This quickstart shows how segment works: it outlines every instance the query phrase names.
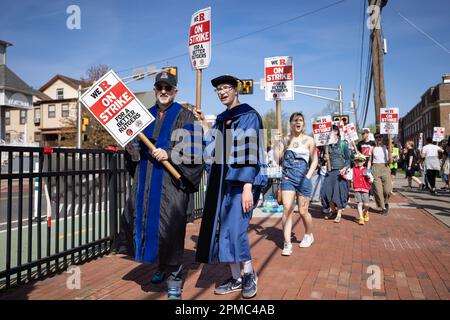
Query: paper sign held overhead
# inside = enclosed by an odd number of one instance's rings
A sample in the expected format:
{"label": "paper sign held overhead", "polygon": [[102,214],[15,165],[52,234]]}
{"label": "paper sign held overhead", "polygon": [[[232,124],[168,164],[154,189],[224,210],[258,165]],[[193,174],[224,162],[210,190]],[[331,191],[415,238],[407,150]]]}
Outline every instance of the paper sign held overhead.
{"label": "paper sign held overhead", "polygon": [[359,138],[354,124],[352,123],[350,123],[344,126],[344,134],[345,140],[350,141],[348,142],[359,140]]}
{"label": "paper sign held overhead", "polygon": [[314,118],[311,120],[312,124],[314,139],[316,143],[317,146],[321,146],[328,145],[330,142],[332,131],[332,122],[331,115],[327,115],[329,116],[325,116]]}
{"label": "paper sign held overhead", "polygon": [[152,122],[154,118],[147,109],[136,97],[120,79],[113,70],[110,70],[80,97],[80,100],[83,104],[121,146],[123,147],[132,140]]}
{"label": "paper sign held overhead", "polygon": [[208,67],[210,63],[211,57],[211,9],[210,7],[202,9],[194,13],[191,18],[188,43],[189,49],[189,53],[192,69],[204,69]]}
{"label": "paper sign held overhead", "polygon": [[399,109],[397,108],[381,108],[380,111],[380,134],[394,134],[394,135],[398,134],[399,116]]}
{"label": "paper sign held overhead", "polygon": [[284,100],[294,100],[294,70],[292,57],[288,56],[275,57],[265,58],[265,101]]}
{"label": "paper sign held overhead", "polygon": [[439,142],[443,140],[444,140],[445,136],[445,128],[443,127],[434,127],[433,130],[433,141]]}

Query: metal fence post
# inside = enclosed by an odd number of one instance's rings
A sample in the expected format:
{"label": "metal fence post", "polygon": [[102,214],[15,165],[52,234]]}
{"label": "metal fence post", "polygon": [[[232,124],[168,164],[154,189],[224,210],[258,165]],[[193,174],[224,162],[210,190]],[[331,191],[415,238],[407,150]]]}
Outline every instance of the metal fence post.
{"label": "metal fence post", "polygon": [[117,184],[117,177],[118,173],[117,166],[117,153],[113,151],[110,155],[109,168],[109,186],[108,190],[109,194],[109,207],[110,225],[111,251],[115,251],[112,247],[115,243],[117,237],[118,229],[118,222],[117,211],[118,213],[117,202],[118,191]]}

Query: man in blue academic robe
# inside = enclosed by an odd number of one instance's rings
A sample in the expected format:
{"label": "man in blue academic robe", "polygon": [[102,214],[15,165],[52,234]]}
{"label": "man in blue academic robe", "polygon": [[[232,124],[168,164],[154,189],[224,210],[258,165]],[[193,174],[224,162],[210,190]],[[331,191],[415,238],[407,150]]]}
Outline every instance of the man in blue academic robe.
{"label": "man in blue academic robe", "polygon": [[[252,267],[248,229],[253,209],[257,205],[261,189],[267,184],[267,180],[262,131],[263,127],[261,118],[257,111],[247,104],[240,104],[238,97],[238,84],[240,80],[232,76],[226,75],[211,80],[221,102],[228,108],[217,116],[215,123],[211,130],[207,133],[205,155],[210,155],[212,159],[206,164],[209,175],[201,227],[198,240],[196,257],[199,262],[210,263],[216,261],[230,264],[232,277],[214,289],[216,294],[225,294],[237,291],[241,291],[243,298],[251,298],[255,296],[257,291],[257,276]],[[241,276],[241,262],[244,270]]]}

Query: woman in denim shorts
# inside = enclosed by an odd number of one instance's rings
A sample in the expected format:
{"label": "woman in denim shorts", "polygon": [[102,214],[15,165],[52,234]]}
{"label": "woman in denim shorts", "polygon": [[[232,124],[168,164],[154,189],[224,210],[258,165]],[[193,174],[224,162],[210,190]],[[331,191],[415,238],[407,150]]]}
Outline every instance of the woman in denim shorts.
{"label": "woman in denim shorts", "polygon": [[313,138],[304,134],[305,122],[304,117],[302,113],[297,112],[292,114],[290,118],[291,132],[285,146],[281,143],[275,148],[277,157],[282,159],[282,176],[281,185],[284,210],[283,222],[284,244],[282,255],[287,256],[291,255],[292,251],[291,237],[292,227],[292,215],[295,205],[295,199],[297,196],[299,211],[305,227],[305,234],[300,244],[304,248],[309,247],[315,241],[312,232],[312,218],[309,212],[309,204],[312,193],[312,185],[310,180],[318,164],[318,160],[315,143]]}

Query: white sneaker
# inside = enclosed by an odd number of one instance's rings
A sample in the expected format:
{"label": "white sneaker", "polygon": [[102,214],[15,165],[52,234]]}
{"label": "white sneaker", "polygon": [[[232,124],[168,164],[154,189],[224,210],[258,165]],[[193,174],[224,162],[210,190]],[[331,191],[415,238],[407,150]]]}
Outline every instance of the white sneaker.
{"label": "white sneaker", "polygon": [[313,244],[314,240],[313,234],[312,233],[310,234],[305,234],[300,244],[298,245],[302,248],[307,248],[311,246]]}
{"label": "white sneaker", "polygon": [[292,244],[290,243],[284,243],[284,247],[282,253],[283,256],[290,256],[292,253]]}

